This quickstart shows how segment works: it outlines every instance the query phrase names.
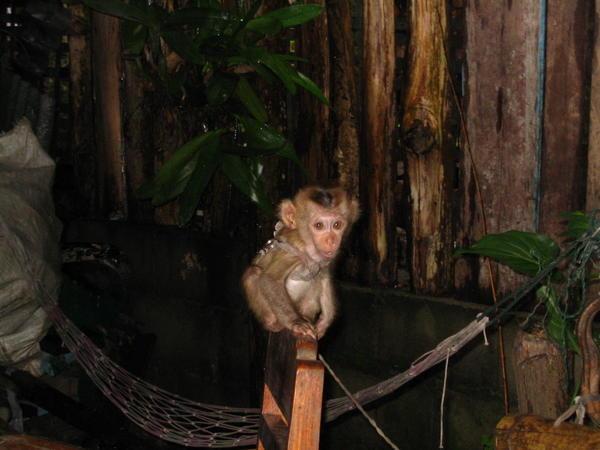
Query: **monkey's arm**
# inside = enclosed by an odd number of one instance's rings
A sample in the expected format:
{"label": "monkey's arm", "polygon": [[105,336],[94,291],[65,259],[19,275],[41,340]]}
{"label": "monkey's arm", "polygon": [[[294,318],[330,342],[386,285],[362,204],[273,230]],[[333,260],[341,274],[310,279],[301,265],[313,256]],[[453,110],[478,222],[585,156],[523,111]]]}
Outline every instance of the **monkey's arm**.
{"label": "monkey's arm", "polygon": [[318,339],[322,338],[334,319],[336,314],[337,306],[337,302],[335,296],[331,279],[331,275],[328,271],[323,277],[321,281],[322,287],[320,302],[321,304],[321,312],[316,324],[316,328]]}
{"label": "monkey's arm", "polygon": [[[280,326],[289,329],[296,335],[309,336],[316,339],[317,335],[313,325],[301,316],[294,306],[293,302],[286,289],[286,282],[289,275],[302,263],[298,257],[282,251],[274,251],[261,263],[260,273],[255,280],[256,299],[248,298],[250,304],[262,301],[266,304]],[[275,332],[276,326],[270,329]],[[265,323],[264,318],[258,317]]]}

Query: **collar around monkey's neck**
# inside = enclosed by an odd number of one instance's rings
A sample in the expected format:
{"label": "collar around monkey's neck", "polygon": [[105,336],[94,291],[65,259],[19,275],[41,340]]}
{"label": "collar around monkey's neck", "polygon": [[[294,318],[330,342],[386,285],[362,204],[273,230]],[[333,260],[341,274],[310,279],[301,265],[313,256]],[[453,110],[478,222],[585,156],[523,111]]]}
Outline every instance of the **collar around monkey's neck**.
{"label": "collar around monkey's neck", "polygon": [[299,258],[307,268],[312,271],[317,270],[326,265],[314,260],[308,256],[304,248],[299,248],[296,242],[289,239],[286,232],[286,228],[282,221],[278,221],[275,225],[273,239],[269,240],[261,252],[267,253],[267,252],[276,247]]}

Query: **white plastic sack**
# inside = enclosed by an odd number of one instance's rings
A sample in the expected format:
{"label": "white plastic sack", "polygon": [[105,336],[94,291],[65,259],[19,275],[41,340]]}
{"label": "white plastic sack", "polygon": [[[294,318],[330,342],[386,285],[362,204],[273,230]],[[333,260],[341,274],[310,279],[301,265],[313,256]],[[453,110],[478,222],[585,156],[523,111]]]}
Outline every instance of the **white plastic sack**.
{"label": "white plastic sack", "polygon": [[31,280],[39,280],[45,292],[56,302],[60,281],[60,253],[59,242],[61,225],[55,215],[51,194],[55,163],[42,149],[27,120],[23,119],[9,132],[0,137],[0,365],[17,367],[36,375],[41,375],[41,365],[39,341],[43,338],[50,324],[46,315],[40,305],[39,290]]}

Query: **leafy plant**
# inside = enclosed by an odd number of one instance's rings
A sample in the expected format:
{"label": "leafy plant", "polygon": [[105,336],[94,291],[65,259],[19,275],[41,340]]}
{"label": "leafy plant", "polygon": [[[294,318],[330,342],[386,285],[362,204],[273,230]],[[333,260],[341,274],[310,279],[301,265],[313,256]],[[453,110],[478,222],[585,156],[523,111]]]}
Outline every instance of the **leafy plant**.
{"label": "leafy plant", "polygon": [[198,105],[206,118],[207,130],[178,149],[161,168],[155,178],[140,189],[138,196],[150,199],[155,206],[177,199],[179,206],[179,222],[184,225],[191,219],[202,193],[216,171],[221,170],[236,187],[265,210],[270,210],[261,177],[264,156],[276,155],[300,163],[292,144],[274,127],[270,125],[267,109],[253,86],[258,78],[269,84],[281,83],[289,93],[296,94],[299,86],[327,105],[327,100],[319,87],[293,65],[301,59],[289,54],[274,53],[266,48],[265,40],[311,20],[321,14],[323,7],[313,4],[289,6],[257,16],[261,1],[256,1],[247,9],[225,10],[216,0],[195,0],[187,7],[170,12],[153,3],[137,0],[127,3],[117,0],[83,0],[84,4],[96,10],[122,19],[123,44],[126,54],[135,59],[148,78],[175,98],[185,99]]}
{"label": "leafy plant", "polygon": [[[581,212],[563,214],[567,222],[565,236],[572,240],[581,240],[573,249],[569,257],[569,264],[561,269],[555,268],[536,290],[536,298],[546,306],[546,314],[544,322],[547,335],[563,348],[579,352],[579,347],[574,332],[576,321],[584,301],[586,285],[591,277],[597,276],[590,268],[600,252],[600,238],[596,229],[599,225],[595,214],[587,215]],[[533,277],[554,262],[560,252],[559,245],[547,236],[537,233],[518,231],[509,231],[504,233],[487,235],[470,247],[458,250],[456,255],[474,254],[491,258],[521,274]],[[587,232],[590,236],[586,239],[582,239]]]}

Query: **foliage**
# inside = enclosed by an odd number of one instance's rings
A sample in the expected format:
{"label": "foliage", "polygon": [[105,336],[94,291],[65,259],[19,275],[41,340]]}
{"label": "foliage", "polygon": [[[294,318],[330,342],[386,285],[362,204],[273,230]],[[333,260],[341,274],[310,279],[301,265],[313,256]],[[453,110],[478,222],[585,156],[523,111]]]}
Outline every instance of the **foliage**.
{"label": "foliage", "polygon": [[484,436],[482,436],[481,439],[482,450],[494,450],[495,448],[495,443],[494,436],[488,435]]}
{"label": "foliage", "polygon": [[[591,278],[597,275],[597,268],[592,267],[600,254],[600,242],[598,213],[586,214],[579,212],[570,212],[562,215],[567,220],[565,237],[576,242],[569,256],[569,264],[561,268],[555,268],[546,279],[542,281],[536,292],[536,296],[539,302],[545,304],[546,312],[544,323],[547,335],[563,348],[579,352],[579,348],[574,332],[576,321],[585,300],[586,287]],[[559,246],[548,236],[537,233],[518,231],[509,231],[504,233],[487,235],[470,247],[458,250],[456,255],[475,254],[491,258],[522,274],[533,277],[554,262],[560,252]]]}
{"label": "foliage", "polygon": [[275,127],[270,125],[267,110],[253,86],[258,78],[269,84],[281,83],[289,93],[296,94],[299,86],[327,105],[327,100],[317,85],[295,68],[294,63],[300,59],[292,55],[275,53],[266,49],[265,40],[313,19],[322,12],[322,7],[314,4],[289,6],[257,16],[261,1],[256,1],[247,9],[225,10],[216,0],[195,0],[187,7],[170,12],[153,3],[149,5],[144,0],[133,0],[127,3],[117,0],[83,0],[84,4],[96,10],[122,19],[122,37],[126,54],[135,59],[147,78],[163,88],[172,97],[186,100],[200,107],[206,120],[206,131],[179,148],[163,166],[153,180],[142,187],[138,193],[141,198],[151,198],[154,206],[176,199],[180,205],[179,222],[184,225],[191,219],[202,193],[216,171],[221,170],[236,187],[265,210],[270,210],[261,178],[264,156],[275,155],[300,163],[292,145]]}

